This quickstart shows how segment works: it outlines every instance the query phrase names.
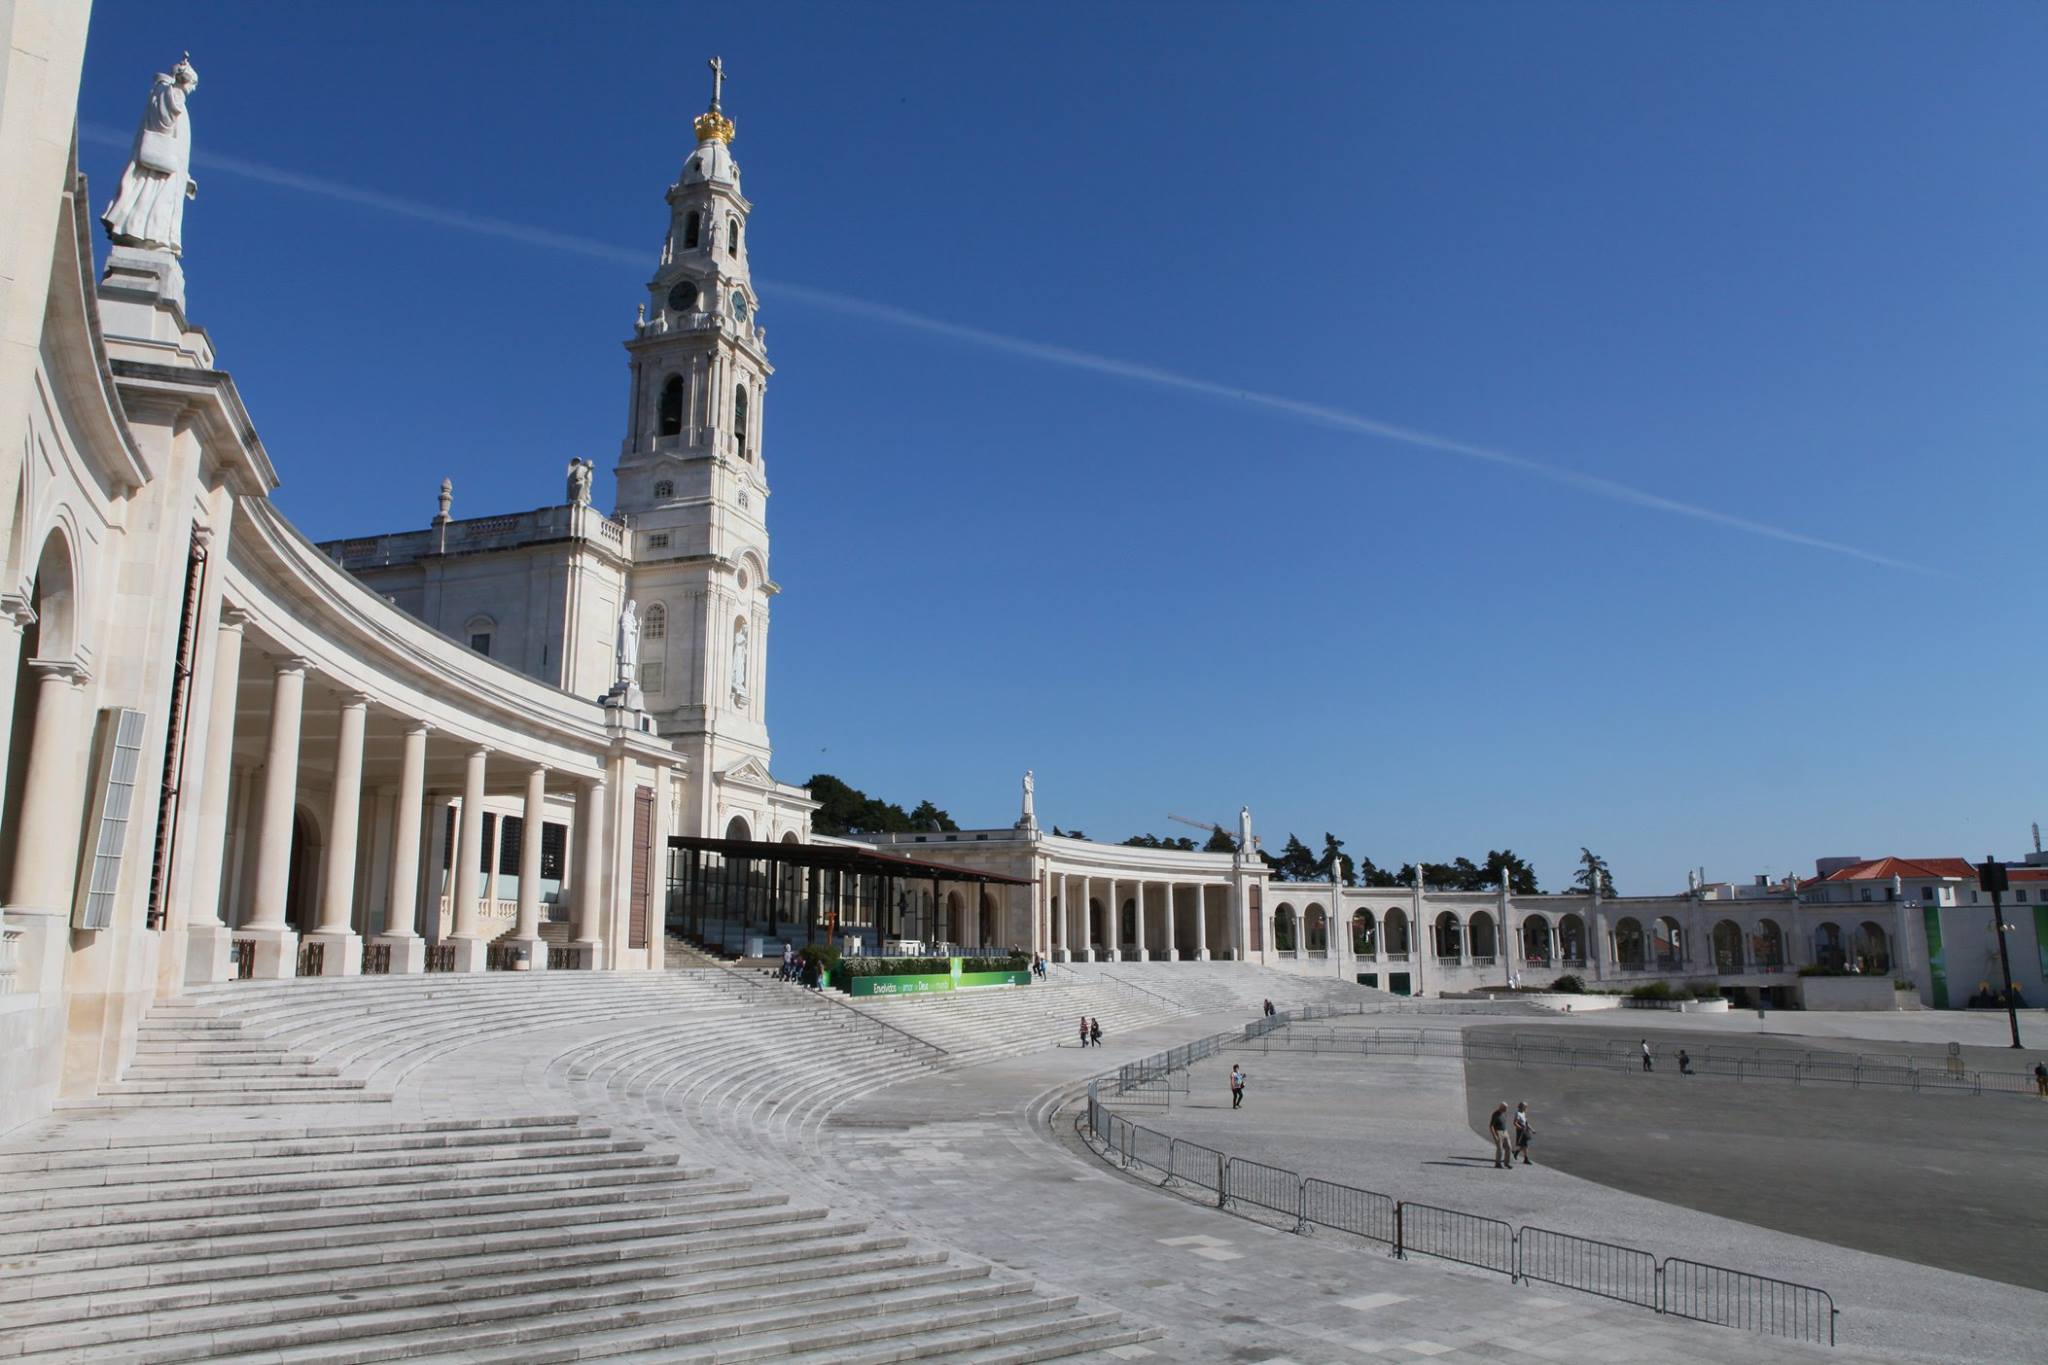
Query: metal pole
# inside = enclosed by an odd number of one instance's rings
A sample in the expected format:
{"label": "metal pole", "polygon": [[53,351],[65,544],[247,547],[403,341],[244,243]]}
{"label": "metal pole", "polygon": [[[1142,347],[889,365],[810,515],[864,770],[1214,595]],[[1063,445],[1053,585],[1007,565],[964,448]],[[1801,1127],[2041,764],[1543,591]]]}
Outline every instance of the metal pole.
{"label": "metal pole", "polygon": [[1993,905],[2001,963],[2001,993],[2006,1001],[2012,1048],[2019,1050],[2022,1046],[2019,1035],[2016,1009],[2012,995],[2012,980],[2005,926],[2002,913],[2002,895],[1999,890],[1993,889]]}

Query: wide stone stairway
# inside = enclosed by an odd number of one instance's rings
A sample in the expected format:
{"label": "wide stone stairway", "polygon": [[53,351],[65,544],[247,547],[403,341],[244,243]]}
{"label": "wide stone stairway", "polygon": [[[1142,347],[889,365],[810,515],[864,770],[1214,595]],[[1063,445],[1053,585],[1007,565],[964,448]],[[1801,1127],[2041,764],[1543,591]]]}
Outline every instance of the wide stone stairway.
{"label": "wide stone stairway", "polygon": [[885,1027],[848,1007],[716,969],[653,974],[559,973],[230,983],[158,1006],[145,1022],[136,1060],[114,1087],[0,1143],[0,1357],[39,1361],[518,1362],[584,1359],[1024,1362],[1100,1352],[1153,1335],[1116,1314],[920,1241],[914,1231],[794,1202],[749,1177],[786,1170],[762,1155],[784,1147],[847,1094],[954,1064],[935,1046]]}

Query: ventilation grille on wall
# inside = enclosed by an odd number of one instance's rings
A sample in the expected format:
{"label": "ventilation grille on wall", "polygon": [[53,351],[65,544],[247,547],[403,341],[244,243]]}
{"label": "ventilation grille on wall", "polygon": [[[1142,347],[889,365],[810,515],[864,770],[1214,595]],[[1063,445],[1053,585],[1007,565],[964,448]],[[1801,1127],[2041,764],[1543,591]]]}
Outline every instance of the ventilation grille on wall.
{"label": "ventilation grille on wall", "polygon": [[74,910],[73,928],[99,931],[110,927],[119,884],[131,810],[140,769],[145,721],[144,712],[125,708],[111,708],[102,713],[103,719],[93,814],[90,874],[82,886],[80,898]]}

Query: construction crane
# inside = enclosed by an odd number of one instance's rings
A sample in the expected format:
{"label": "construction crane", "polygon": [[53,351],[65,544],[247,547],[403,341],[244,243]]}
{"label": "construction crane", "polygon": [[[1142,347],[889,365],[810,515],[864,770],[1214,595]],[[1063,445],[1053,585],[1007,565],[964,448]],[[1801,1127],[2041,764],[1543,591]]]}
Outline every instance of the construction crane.
{"label": "construction crane", "polygon": [[[1186,825],[1221,835],[1235,847],[1239,841],[1222,826],[1214,822],[1203,821],[1181,816],[1169,812],[1168,819]],[[1258,848],[1261,841],[1255,834],[1252,841],[1254,850]]]}

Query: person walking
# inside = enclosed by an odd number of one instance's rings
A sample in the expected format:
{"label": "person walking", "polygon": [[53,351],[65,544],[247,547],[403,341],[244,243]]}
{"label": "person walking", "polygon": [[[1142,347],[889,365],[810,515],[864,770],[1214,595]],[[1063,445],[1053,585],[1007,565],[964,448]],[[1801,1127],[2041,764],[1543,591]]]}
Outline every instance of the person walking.
{"label": "person walking", "polygon": [[1270,1017],[1275,1014],[1275,1008],[1271,1000],[1268,998],[1263,1001],[1263,1016]]}
{"label": "person walking", "polygon": [[1080,1017],[1079,1028],[1080,1046],[1086,1048],[1089,1044],[1089,1021],[1086,1015]]}
{"label": "person walking", "polygon": [[1652,1053],[1646,1038],[1641,1041],[1641,1053],[1642,1069],[1646,1074],[1653,1071]]}
{"label": "person walking", "polygon": [[1241,1108],[1244,1096],[1246,1076],[1239,1065],[1233,1064],[1229,1081],[1233,1109]]}
{"label": "person walking", "polygon": [[1532,1137],[1532,1130],[1526,1101],[1519,1102],[1513,1117],[1513,1153],[1519,1155],[1524,1165],[1530,1164],[1528,1150]]}
{"label": "person walking", "polygon": [[1489,1118],[1489,1130],[1494,1150],[1494,1164],[1496,1168],[1512,1169],[1508,1143],[1508,1107],[1504,1101],[1499,1103]]}
{"label": "person walking", "polygon": [[1089,1022],[1089,1031],[1090,1041],[1093,1046],[1098,1047],[1102,1046],[1102,1030],[1098,1018],[1091,1018]]}
{"label": "person walking", "polygon": [[2037,1093],[2041,1098],[2048,1099],[2048,1065],[2038,1061],[2033,1071],[2037,1086]]}
{"label": "person walking", "polygon": [[1677,1055],[1677,1059],[1679,1071],[1682,1076],[1689,1076],[1693,1075],[1690,1058],[1686,1050],[1681,1048]]}

